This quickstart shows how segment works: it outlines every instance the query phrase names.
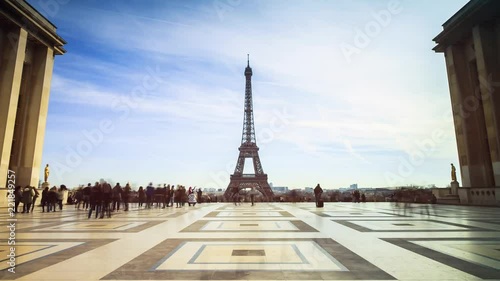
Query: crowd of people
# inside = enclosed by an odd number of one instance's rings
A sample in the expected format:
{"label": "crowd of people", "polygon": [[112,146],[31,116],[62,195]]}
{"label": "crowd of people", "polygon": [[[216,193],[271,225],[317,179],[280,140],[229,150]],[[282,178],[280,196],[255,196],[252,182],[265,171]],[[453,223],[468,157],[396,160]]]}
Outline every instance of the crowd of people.
{"label": "crowd of people", "polygon": [[[33,212],[36,205],[37,200],[40,196],[40,192],[36,188],[32,186],[25,186],[23,189],[21,186],[17,186],[14,191],[15,199],[15,203],[14,212],[19,214],[19,206],[22,202],[23,205],[21,213],[28,213]],[[63,203],[64,193],[67,189],[65,185],[61,185],[58,189],[55,185],[51,188],[45,187],[41,193],[41,198],[40,203],[42,208],[42,212],[55,212],[57,204],[59,206],[59,210],[63,210]]]}
{"label": "crowd of people", "polygon": [[113,188],[109,183],[103,182],[102,183],[96,182],[93,186],[89,183],[86,187],[81,187],[71,194],[70,201],[74,204],[76,209],[88,210],[88,218],[90,218],[95,210],[95,217],[111,217],[111,213],[117,211],[122,207],[123,211],[128,211],[131,203],[137,203],[139,208],[150,209],[155,207],[160,208],[173,207],[175,203],[176,208],[183,207],[187,202],[189,206],[195,206],[202,197],[202,193],[201,189],[196,190],[190,186],[187,192],[185,186],[179,185],[177,186],[164,184],[164,186],[155,188],[151,182],[146,188],[140,186],[137,192],[133,192],[131,186],[127,183],[123,188],[118,182]]}
{"label": "crowd of people", "polygon": [[[64,203],[65,193],[68,192],[67,203],[74,205],[77,210],[83,210],[88,212],[88,218],[90,219],[94,213],[95,218],[111,217],[112,212],[120,211],[120,207],[124,211],[129,211],[130,203],[137,203],[138,209],[145,208],[143,209],[174,207],[179,208],[184,207],[186,203],[190,206],[194,206],[201,201],[202,195],[202,190],[191,187],[187,188],[181,185],[176,186],[164,184],[163,187],[154,187],[152,182],[144,189],[141,185],[137,191],[133,191],[131,187],[128,183],[123,187],[118,183],[113,187],[108,183],[104,181],[97,182],[93,185],[89,183],[88,185],[69,192],[64,184],[58,188],[54,185],[52,188],[46,187],[42,190],[41,195],[38,189],[32,186],[27,186],[23,188],[19,186],[15,188],[15,213],[28,213],[33,212],[37,203],[37,199],[41,196],[40,205],[43,212],[51,212],[62,211]],[[22,202],[22,212],[20,212],[19,207]]]}

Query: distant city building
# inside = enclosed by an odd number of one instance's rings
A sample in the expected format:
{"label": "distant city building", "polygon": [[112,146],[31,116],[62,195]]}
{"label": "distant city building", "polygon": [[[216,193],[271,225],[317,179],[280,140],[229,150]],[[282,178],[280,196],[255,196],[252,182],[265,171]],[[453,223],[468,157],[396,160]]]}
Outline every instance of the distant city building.
{"label": "distant city building", "polygon": [[352,189],[358,189],[358,184],[357,183],[355,184],[351,184],[349,188]]}
{"label": "distant city building", "polygon": [[[443,24],[443,31],[433,39],[437,44],[433,50],[444,54],[449,85],[458,151],[462,187],[455,191],[460,198],[460,203],[486,205],[500,205],[500,100],[498,99],[500,75],[500,0],[471,0],[462,8]],[[442,135],[433,135],[426,147],[441,140]]]}
{"label": "distant city building", "polygon": [[288,192],[289,188],[284,186],[283,187],[277,186],[275,187],[271,187],[273,191],[273,192],[277,192],[282,193]]}

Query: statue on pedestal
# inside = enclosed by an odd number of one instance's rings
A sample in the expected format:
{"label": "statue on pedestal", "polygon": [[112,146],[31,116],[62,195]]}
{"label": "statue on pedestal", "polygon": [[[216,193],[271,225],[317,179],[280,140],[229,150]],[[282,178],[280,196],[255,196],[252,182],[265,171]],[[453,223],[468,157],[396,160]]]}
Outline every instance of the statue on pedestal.
{"label": "statue on pedestal", "polygon": [[44,182],[46,183],[48,182],[48,178],[50,173],[49,168],[49,164],[46,164],[45,170],[44,173]]}
{"label": "statue on pedestal", "polygon": [[456,173],[456,169],[454,165],[453,164],[452,162],[451,164],[451,174],[452,182],[456,182],[457,180]]}

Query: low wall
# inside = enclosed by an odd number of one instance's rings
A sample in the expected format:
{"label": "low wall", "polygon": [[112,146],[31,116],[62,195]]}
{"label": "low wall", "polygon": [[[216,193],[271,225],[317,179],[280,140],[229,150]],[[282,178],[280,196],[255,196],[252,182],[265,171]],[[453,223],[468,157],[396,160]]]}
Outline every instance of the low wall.
{"label": "low wall", "polygon": [[445,196],[451,195],[451,188],[432,188],[432,194],[438,198],[447,197]]}
{"label": "low wall", "polygon": [[480,187],[476,188],[466,187],[462,187],[458,189],[461,204],[475,205],[492,206],[500,206],[500,187]]}

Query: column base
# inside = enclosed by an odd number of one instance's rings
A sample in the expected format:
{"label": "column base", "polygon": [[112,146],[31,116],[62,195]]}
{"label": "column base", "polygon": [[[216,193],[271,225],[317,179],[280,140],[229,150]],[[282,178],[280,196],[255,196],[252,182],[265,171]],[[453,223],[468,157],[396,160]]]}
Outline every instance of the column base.
{"label": "column base", "polygon": [[451,189],[451,194],[454,195],[458,195],[459,182],[457,181],[453,181],[450,183]]}

